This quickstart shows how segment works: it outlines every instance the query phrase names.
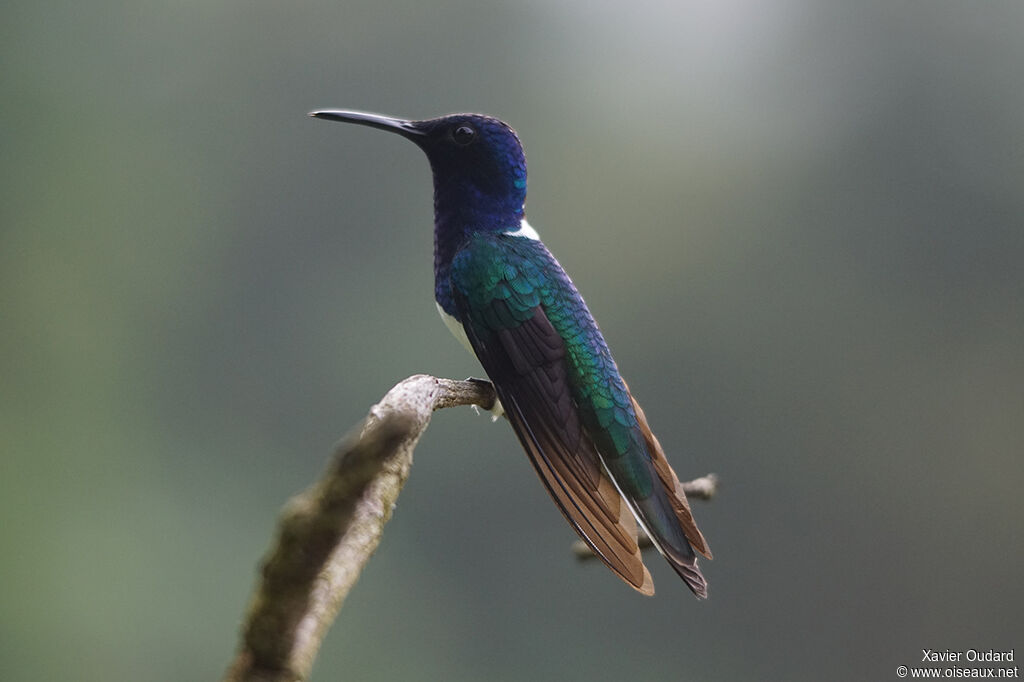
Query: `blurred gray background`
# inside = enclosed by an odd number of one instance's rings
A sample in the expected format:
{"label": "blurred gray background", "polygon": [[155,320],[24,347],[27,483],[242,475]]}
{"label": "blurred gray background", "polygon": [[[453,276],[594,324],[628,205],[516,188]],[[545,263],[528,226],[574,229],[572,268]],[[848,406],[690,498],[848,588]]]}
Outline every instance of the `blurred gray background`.
{"label": "blurred gray background", "polygon": [[549,500],[507,426],[461,408],[436,415],[385,537],[324,645],[314,676],[317,680],[885,680],[929,649],[1022,647],[1024,476],[1024,4],[1017,2],[596,2],[72,2],[6,3],[0,23],[0,434],[0,680],[215,680],[234,653],[238,625],[280,506],[320,474],[332,446],[395,381],[419,372],[461,378],[481,371],[438,321],[432,298],[431,178],[422,153],[396,136],[306,118],[313,108],[359,108],[418,119],[464,109],[497,115],[517,127],[531,163],[528,215],[584,294],[681,477],[717,472],[724,482],[719,499],[694,505],[716,560],[704,563],[712,598],[698,603],[658,557],[650,557],[658,595],[642,599],[597,564],[578,564],[568,551],[574,536]]}

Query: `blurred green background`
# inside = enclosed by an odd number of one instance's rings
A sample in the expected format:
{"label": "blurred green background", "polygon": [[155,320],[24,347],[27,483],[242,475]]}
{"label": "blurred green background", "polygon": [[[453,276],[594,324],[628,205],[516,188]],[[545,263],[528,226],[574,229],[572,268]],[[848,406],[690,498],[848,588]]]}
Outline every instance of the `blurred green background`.
{"label": "blurred green background", "polygon": [[0,23],[0,386],[0,680],[215,680],[230,660],[257,565],[281,505],[321,472],[332,444],[396,381],[419,372],[461,378],[481,371],[438,321],[432,298],[430,177],[423,154],[396,136],[306,118],[314,107],[360,108],[419,119],[463,109],[499,115],[518,129],[530,160],[529,216],[585,295],[680,476],[720,473],[721,496],[695,509],[716,558],[704,563],[712,598],[697,603],[661,560],[650,558],[658,595],[644,600],[599,566],[578,564],[568,551],[573,538],[507,427],[463,409],[437,414],[382,543],[325,643],[314,680],[843,680],[894,679],[895,666],[920,661],[921,648],[1018,648],[1024,643],[1024,503],[1024,4],[1017,2],[550,2],[71,2],[5,3]]}

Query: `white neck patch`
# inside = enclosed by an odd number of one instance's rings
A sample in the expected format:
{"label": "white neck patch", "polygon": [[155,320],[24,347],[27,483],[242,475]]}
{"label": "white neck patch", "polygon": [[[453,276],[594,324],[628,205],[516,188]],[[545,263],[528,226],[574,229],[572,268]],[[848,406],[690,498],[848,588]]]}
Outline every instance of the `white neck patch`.
{"label": "white neck patch", "polygon": [[510,236],[519,237],[523,237],[534,240],[540,240],[539,233],[531,226],[524,217],[521,221],[520,228],[513,232],[504,233]]}

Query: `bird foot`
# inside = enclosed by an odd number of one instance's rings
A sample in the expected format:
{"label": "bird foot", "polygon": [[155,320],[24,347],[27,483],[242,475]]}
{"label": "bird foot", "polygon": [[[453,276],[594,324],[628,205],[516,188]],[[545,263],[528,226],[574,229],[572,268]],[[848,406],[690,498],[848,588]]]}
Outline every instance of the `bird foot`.
{"label": "bird foot", "polygon": [[[495,397],[493,406],[487,411],[490,412],[492,422],[495,422],[503,416],[504,416],[504,409],[499,399]],[[492,385],[489,380],[472,377],[469,377],[464,381]],[[479,416],[480,412],[480,408],[476,405],[471,405],[472,408]]]}

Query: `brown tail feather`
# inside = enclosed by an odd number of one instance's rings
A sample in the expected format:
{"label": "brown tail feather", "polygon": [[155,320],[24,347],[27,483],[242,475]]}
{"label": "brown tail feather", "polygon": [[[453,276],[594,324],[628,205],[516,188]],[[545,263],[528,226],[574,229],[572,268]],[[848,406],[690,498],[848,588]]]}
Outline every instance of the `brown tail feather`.
{"label": "brown tail feather", "polygon": [[635,398],[631,394],[631,399],[638,421],[656,470],[668,495],[676,515],[687,539],[695,550],[707,559],[712,559],[712,554],[692,515],[685,493],[678,478],[668,462],[660,443],[649,427],[645,414]]}

